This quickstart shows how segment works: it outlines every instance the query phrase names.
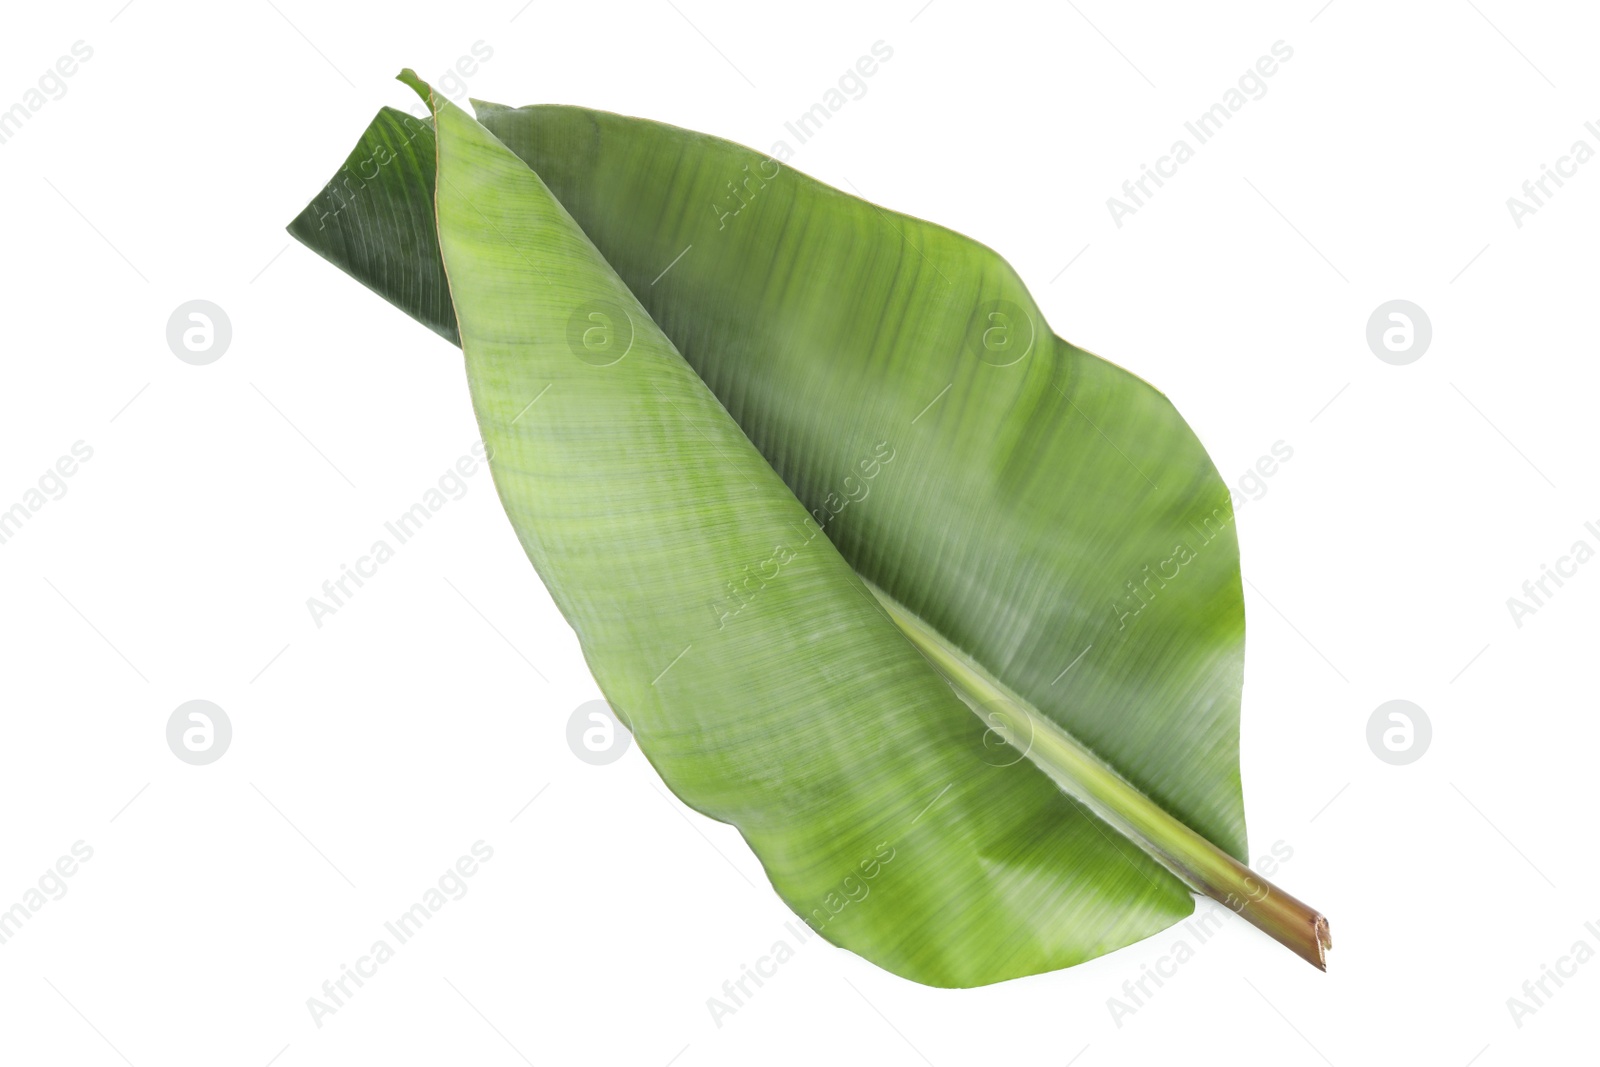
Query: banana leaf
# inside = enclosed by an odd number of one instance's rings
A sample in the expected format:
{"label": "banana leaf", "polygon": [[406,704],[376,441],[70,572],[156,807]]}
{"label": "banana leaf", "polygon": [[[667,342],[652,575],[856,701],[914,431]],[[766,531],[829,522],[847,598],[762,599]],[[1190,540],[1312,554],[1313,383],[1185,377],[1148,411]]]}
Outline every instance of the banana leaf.
{"label": "banana leaf", "polygon": [[334,178],[289,227],[299,240],[461,348],[498,492],[521,543],[578,638],[596,680],[666,784],[690,807],[739,828],[783,900],[826,938],[897,974],[934,986],[972,986],[1073,965],[1151,935],[1192,913],[1195,890],[1223,901],[1320,968],[1330,939],[1325,918],[1248,870],[1237,744],[1245,624],[1229,491],[1185,421],[1153,386],[1053,335],[1017,274],[993,251],[963,236],[831,188],[747,147],[667,125],[574,107],[475,105],[476,120],[407,74],[433,121],[384,108]]}

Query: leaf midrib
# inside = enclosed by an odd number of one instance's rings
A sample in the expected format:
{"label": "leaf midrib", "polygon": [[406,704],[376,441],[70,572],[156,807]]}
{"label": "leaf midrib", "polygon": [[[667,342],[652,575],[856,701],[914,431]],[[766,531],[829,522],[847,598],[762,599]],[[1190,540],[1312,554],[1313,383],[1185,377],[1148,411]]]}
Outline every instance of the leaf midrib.
{"label": "leaf midrib", "polygon": [[1327,919],[1259,876],[1155,803],[1089,748],[895,598],[863,577],[862,581],[897,626],[977,716],[1072,797],[1195,891],[1228,905],[1318,967],[1325,969],[1325,951],[1330,946]]}

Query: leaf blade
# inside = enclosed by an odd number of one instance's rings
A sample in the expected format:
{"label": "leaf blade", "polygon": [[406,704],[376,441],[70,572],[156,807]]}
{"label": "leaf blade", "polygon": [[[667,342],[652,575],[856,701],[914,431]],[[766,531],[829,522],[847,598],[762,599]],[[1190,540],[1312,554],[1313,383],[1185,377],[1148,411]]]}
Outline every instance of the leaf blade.
{"label": "leaf blade", "polygon": [[[908,462],[858,507],[845,503],[827,531],[851,564],[1186,823],[1237,859],[1248,858],[1237,742],[1244,645],[1243,597],[1229,492],[1198,440],[1166,398],[1142,380],[1054,336],[1020,278],[994,251],[940,226],[890,212],[783,167],[740,145],[658,123],[564,106],[518,108],[476,103],[485,125],[543,178],[808,509],[833,514],[859,456],[880,435],[905,443]],[[996,308],[1027,332],[990,349]]]}

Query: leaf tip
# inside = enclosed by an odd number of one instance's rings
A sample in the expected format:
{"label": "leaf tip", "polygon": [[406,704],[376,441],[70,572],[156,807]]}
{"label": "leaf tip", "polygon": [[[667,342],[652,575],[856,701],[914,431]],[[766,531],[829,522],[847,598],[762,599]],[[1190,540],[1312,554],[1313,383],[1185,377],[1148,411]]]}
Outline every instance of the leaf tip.
{"label": "leaf tip", "polygon": [[415,91],[423,101],[431,110],[433,106],[431,87],[417,75],[412,68],[406,67],[397,76],[397,80],[407,85]]}

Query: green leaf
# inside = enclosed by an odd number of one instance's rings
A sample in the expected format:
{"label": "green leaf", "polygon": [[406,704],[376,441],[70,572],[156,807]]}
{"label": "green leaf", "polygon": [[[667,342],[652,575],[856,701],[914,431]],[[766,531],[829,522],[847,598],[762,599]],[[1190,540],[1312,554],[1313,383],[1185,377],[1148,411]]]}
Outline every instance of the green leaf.
{"label": "green leaf", "polygon": [[[1054,337],[1014,272],[992,251],[940,227],[880,210],[733,144],[667,126],[574,108],[478,106],[483,126],[447,103],[437,111],[438,138],[384,110],[351,156],[360,183],[330,217],[325,194],[290,226],[296,236],[445,336],[462,338],[473,397],[506,511],[605,691],[669,786],[691,806],[740,828],[786,902],[834,942],[930,985],[972,985],[1069,965],[1152,933],[1191,912],[1186,883],[1223,898],[1320,966],[1326,922],[1238,865],[1246,850],[1236,751],[1244,617],[1227,489],[1171,404],[1142,381]],[[433,194],[437,150],[437,243],[418,235]]]}
{"label": "green leaf", "polygon": [[[1228,490],[1193,433],[1165,397],[1140,379],[1055,337],[1015,272],[989,248],[934,224],[885,211],[728,142],[657,123],[567,107],[508,109],[484,104],[483,124],[539,174],[813,515],[844,495],[856,460],[887,437],[908,461],[872,486],[871,500],[844,508],[827,532],[857,569],[1074,735],[1175,815],[1242,861],[1246,856],[1237,744],[1244,627],[1240,572]],[[1192,548],[1195,560],[1177,563],[1177,546]]]}
{"label": "green leaf", "polygon": [[289,226],[289,233],[358,280],[456,345],[459,341],[448,285],[443,273],[433,209],[435,174],[435,139],[432,124],[387,106],[379,112],[336,175]]}

